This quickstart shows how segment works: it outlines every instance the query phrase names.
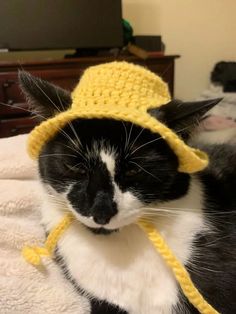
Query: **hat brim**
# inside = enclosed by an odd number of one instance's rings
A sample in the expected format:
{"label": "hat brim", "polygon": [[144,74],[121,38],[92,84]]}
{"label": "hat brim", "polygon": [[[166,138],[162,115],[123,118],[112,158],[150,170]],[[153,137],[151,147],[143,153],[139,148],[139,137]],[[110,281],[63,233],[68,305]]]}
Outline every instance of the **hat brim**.
{"label": "hat brim", "polygon": [[116,110],[116,108],[112,109],[109,108],[109,112],[100,108],[95,108],[87,107],[77,113],[69,110],[61,113],[50,119],[43,122],[30,133],[28,140],[28,152],[32,159],[37,159],[43,146],[49,141],[68,123],[78,118],[85,119],[111,119],[130,122],[135,124],[143,128],[149,129],[151,132],[159,134],[169,145],[178,158],[179,162],[178,172],[192,173],[203,170],[208,164],[208,158],[205,153],[197,149],[192,148],[187,145],[170,129],[162,123],[144,111],[141,115],[139,110],[133,110],[131,116],[130,109]]}

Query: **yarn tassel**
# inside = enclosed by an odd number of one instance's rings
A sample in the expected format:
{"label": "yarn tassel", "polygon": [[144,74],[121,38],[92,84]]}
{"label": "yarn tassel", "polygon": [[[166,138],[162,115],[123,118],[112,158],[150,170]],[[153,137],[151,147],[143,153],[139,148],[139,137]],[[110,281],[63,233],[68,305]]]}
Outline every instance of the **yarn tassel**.
{"label": "yarn tassel", "polygon": [[36,266],[40,265],[42,263],[41,258],[42,256],[46,256],[51,257],[59,240],[59,239],[66,230],[71,224],[74,219],[74,217],[71,213],[67,213],[63,218],[61,222],[54,228],[52,230],[49,234],[46,240],[45,245],[44,247],[35,247],[25,246],[22,250],[22,254],[26,261]]}

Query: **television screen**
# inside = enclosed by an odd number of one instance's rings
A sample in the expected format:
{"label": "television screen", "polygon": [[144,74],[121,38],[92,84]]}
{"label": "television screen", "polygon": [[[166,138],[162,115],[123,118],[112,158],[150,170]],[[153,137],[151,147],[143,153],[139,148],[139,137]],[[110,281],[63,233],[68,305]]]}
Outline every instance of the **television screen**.
{"label": "television screen", "polygon": [[121,0],[24,0],[1,0],[0,9],[0,49],[17,50],[67,49],[84,48],[106,48],[121,47],[123,43]]}

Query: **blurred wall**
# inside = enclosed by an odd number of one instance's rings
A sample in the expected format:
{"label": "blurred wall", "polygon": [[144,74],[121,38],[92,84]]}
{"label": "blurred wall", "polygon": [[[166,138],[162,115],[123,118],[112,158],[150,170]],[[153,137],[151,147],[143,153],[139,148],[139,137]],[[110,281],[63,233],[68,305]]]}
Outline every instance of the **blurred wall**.
{"label": "blurred wall", "polygon": [[166,45],[166,54],[180,54],[182,58],[177,60],[176,65],[176,75],[175,96],[184,99],[194,99],[209,85],[209,75],[215,62],[223,60],[230,61],[236,61],[236,1],[234,0],[127,0],[123,0],[123,16],[130,21],[134,28],[136,34],[141,34],[145,35],[154,34],[161,34]]}

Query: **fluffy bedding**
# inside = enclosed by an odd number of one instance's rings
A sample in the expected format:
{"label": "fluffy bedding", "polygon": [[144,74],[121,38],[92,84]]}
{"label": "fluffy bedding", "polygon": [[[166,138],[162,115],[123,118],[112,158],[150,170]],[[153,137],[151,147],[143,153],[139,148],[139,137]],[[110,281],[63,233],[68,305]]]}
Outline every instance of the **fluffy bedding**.
{"label": "fluffy bedding", "polygon": [[[49,259],[44,259],[44,266],[37,268],[31,265],[27,264],[21,255],[21,248],[26,244],[41,245],[45,238],[43,229],[40,223],[40,213],[39,208],[41,201],[41,197],[40,186],[37,180],[37,168],[35,163],[29,159],[26,153],[26,143],[27,135],[20,135],[10,138],[0,139],[0,314],[32,314],[49,313],[86,314],[90,312],[87,299],[82,297],[75,292],[69,282],[66,281],[55,263]],[[195,135],[194,142],[205,142],[212,143],[235,142],[236,134],[236,128],[229,129],[212,132],[199,132]]]}
{"label": "fluffy bedding", "polygon": [[12,138],[0,139],[0,314],[9,314],[28,313],[32,314],[47,313],[71,313],[82,314],[89,313],[88,304],[87,300],[76,293],[71,286],[64,278],[56,264],[51,260],[45,258],[45,266],[40,268],[36,268],[31,265],[27,264],[21,255],[21,249],[24,244],[41,244],[44,240],[44,232],[40,222],[40,216],[39,209],[41,196],[39,183],[37,181],[37,172],[36,165],[28,157],[25,151],[26,139],[26,135],[20,135]]}

